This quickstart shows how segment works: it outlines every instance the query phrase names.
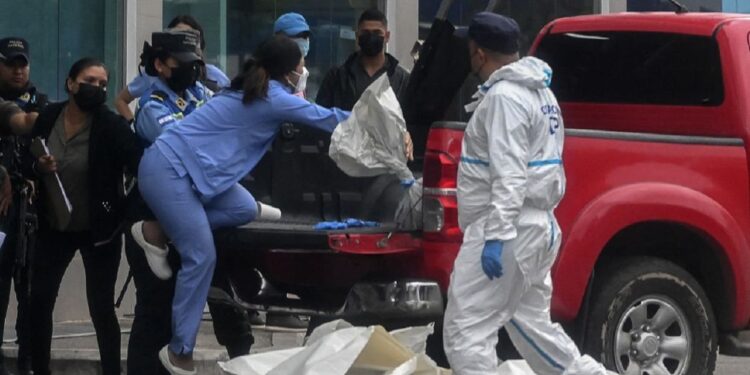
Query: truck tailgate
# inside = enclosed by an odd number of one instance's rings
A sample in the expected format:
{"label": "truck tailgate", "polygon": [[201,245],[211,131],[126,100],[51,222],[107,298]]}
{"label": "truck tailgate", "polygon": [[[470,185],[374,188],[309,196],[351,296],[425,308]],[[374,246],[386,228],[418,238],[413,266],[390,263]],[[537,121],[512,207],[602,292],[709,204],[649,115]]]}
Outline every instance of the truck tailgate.
{"label": "truck tailgate", "polygon": [[421,239],[409,232],[398,232],[395,224],[386,223],[378,227],[362,228],[352,228],[341,230],[314,230],[315,223],[289,222],[278,221],[270,222],[258,221],[235,228],[217,233],[217,239],[224,248],[230,248],[239,250],[246,249],[305,249],[321,251],[332,251],[341,253],[366,255],[389,254],[417,251],[421,248]]}

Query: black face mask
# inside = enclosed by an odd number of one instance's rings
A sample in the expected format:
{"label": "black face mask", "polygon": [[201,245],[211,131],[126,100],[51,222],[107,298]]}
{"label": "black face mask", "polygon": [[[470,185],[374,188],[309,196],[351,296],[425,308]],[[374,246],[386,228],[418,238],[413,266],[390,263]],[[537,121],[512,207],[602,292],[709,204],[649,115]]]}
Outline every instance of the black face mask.
{"label": "black face mask", "polygon": [[105,103],[107,95],[105,88],[99,86],[95,86],[87,83],[79,83],[79,91],[72,95],[77,106],[82,110],[87,112],[96,109]]}
{"label": "black face mask", "polygon": [[167,84],[174,92],[181,92],[195,84],[200,74],[200,70],[197,63],[182,63],[177,67],[171,69],[171,76],[165,80]]}
{"label": "black face mask", "polygon": [[372,57],[376,56],[383,51],[385,38],[384,36],[371,32],[362,32],[359,36],[358,43],[360,50],[365,56]]}

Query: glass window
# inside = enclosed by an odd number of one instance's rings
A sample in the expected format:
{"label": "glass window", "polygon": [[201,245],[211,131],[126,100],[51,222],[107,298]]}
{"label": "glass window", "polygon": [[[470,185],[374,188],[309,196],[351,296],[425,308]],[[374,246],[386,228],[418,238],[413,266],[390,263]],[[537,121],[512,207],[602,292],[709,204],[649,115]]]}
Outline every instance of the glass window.
{"label": "glass window", "polygon": [[[595,12],[594,0],[499,0],[493,11],[510,17],[517,21],[522,32],[521,53],[526,54],[541,28],[549,22],[557,18],[585,14],[591,14]],[[447,19],[457,26],[468,26],[474,14],[486,10],[489,0],[455,0],[451,6],[447,15]],[[419,36],[422,41],[427,37],[432,22],[436,15],[441,2],[440,0],[419,0]]]}
{"label": "glass window", "polygon": [[662,33],[632,32],[599,32],[595,33],[574,33],[548,35],[540,44],[537,55],[549,63],[553,70],[552,88],[560,101],[579,102],[649,104],[674,105],[719,105],[723,100],[723,84],[718,46],[712,38],[708,37]]}
{"label": "glass window", "polygon": [[[498,0],[494,12],[512,17],[518,22],[522,33],[521,40],[521,55],[525,55],[542,27],[554,19],[561,17],[596,13],[595,4],[600,0]],[[471,115],[464,110],[464,105],[471,101],[471,97],[476,91],[477,86],[482,83],[473,75],[469,75],[446,112],[445,119],[459,121],[467,121]],[[486,10],[489,0],[454,0],[447,14],[447,18],[454,26],[468,26],[474,14]],[[422,40],[426,39],[441,2],[440,0],[419,0],[419,38]]]}
{"label": "glass window", "polygon": [[[677,8],[668,0],[627,0],[627,11],[673,11]],[[678,1],[691,11],[708,12],[718,12],[722,11],[722,0],[680,0]]]}
{"label": "glass window", "polygon": [[270,0],[195,0],[188,2],[181,0],[163,0],[163,19],[165,27],[173,17],[182,14],[188,14],[194,16],[204,29],[207,47],[205,55],[208,62],[217,65],[225,71],[230,78],[238,73],[244,60],[250,55],[261,42],[271,36],[275,19],[282,14],[289,12],[297,12],[305,17],[312,30],[310,51],[306,59],[306,65],[310,73],[307,89],[307,98],[314,98],[325,74],[331,67],[341,64],[355,49],[355,41],[354,30],[360,14],[366,9],[379,6],[381,2],[377,0],[322,0],[318,1]]}
{"label": "glass window", "polygon": [[31,56],[31,80],[43,92],[49,95],[51,100],[60,100],[68,98],[63,86],[70,67],[78,59],[87,56],[101,59],[107,65],[109,72],[109,98],[111,102],[119,90],[121,79],[122,41],[122,2],[117,0],[81,0],[70,2],[51,2],[47,0],[25,0],[23,6],[18,6],[17,0],[0,0],[3,11],[0,17],[0,38],[10,36],[22,37],[29,41]]}

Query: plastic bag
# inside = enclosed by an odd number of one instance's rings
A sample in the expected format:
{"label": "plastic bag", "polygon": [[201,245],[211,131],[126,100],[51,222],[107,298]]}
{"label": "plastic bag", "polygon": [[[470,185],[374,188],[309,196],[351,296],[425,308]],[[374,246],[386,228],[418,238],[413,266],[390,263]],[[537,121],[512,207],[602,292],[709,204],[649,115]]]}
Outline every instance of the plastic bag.
{"label": "plastic bag", "polygon": [[394,338],[411,351],[418,354],[426,354],[427,338],[434,333],[434,323],[431,323],[426,326],[419,326],[409,327],[392,331],[390,333]]}
{"label": "plastic bag", "polygon": [[322,325],[313,332],[304,347],[256,354],[235,358],[227,362],[219,362],[219,366],[226,374],[235,375],[361,375],[441,375],[450,374],[449,370],[441,369],[428,357],[423,353],[414,352],[423,350],[427,336],[433,332],[433,326],[419,327],[412,327],[388,333],[381,326],[353,327],[346,322],[339,320]]}
{"label": "plastic bag", "polygon": [[411,185],[403,196],[396,210],[394,220],[397,224],[399,230],[405,230],[410,231],[417,230],[421,230],[423,226],[422,203],[423,185],[421,177]]}
{"label": "plastic bag", "polygon": [[387,75],[383,74],[380,78],[376,79],[365,91],[355,105],[349,118],[338,125],[332,134],[329,155],[341,170],[352,177],[367,177],[390,173],[397,175],[403,181],[414,181],[413,173],[408,169],[405,151],[404,136],[407,131],[400,105],[390,85]]}

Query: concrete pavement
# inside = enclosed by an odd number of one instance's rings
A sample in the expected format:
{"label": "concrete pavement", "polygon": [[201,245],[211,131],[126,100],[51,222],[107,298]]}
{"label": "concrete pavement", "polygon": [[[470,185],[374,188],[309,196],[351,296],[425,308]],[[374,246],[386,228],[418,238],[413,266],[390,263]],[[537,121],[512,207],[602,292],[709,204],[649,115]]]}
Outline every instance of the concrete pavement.
{"label": "concrete pavement", "polygon": [[[99,355],[93,327],[89,321],[73,321],[55,323],[53,336],[51,356],[52,360],[51,367],[53,374],[69,375],[99,375]],[[194,356],[200,375],[223,375],[216,362],[228,360],[225,350],[216,342],[211,321],[204,320],[197,341],[197,346]],[[301,345],[304,337],[304,330],[289,332],[274,331],[261,327],[253,327],[255,343],[251,351],[253,353],[273,349],[289,348]],[[14,342],[15,334],[13,327],[6,325],[2,351],[8,359],[8,368],[15,375],[15,359],[17,355],[17,348]],[[126,369],[127,347],[132,319],[125,318],[120,320],[122,335],[122,366],[124,374]]]}
{"label": "concrete pavement", "polygon": [[[99,356],[93,328],[90,322],[84,321],[73,321],[56,323],[54,329],[54,337],[52,345],[52,365],[53,373],[64,375],[99,375]],[[229,359],[223,348],[216,341],[210,321],[204,320],[198,339],[195,355],[200,374],[211,375],[223,375],[218,367],[217,362]],[[304,337],[304,331],[286,332],[271,330],[261,327],[254,327],[255,343],[251,352],[260,352],[270,350],[289,348],[301,345]],[[750,374],[750,358],[742,358],[719,356],[716,369],[714,375],[737,375]],[[15,374],[14,361],[12,359],[16,357],[16,347],[13,342],[15,334],[13,326],[7,326],[2,351],[8,358],[9,369]],[[124,374],[127,355],[127,346],[132,319],[125,318],[121,319],[123,371]]]}

